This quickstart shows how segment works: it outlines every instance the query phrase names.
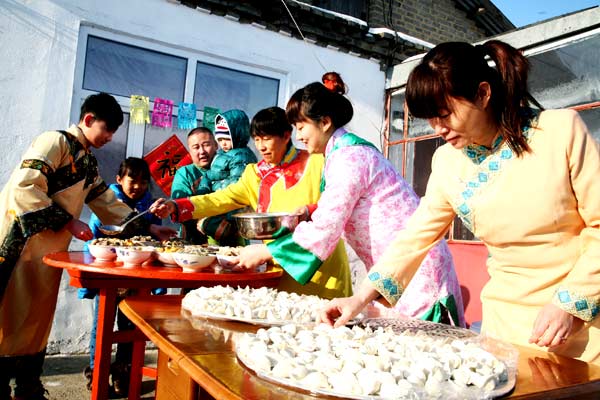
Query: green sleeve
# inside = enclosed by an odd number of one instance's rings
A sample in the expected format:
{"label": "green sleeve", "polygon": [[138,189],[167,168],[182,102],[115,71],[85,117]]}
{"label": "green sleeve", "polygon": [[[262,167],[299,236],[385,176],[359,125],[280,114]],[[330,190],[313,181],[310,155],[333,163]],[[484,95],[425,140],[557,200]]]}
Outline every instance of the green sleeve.
{"label": "green sleeve", "polygon": [[308,283],[314,274],[321,266],[322,262],[316,255],[297,244],[293,239],[293,235],[289,233],[267,244],[269,250],[275,261],[283,267],[286,272],[302,285]]}

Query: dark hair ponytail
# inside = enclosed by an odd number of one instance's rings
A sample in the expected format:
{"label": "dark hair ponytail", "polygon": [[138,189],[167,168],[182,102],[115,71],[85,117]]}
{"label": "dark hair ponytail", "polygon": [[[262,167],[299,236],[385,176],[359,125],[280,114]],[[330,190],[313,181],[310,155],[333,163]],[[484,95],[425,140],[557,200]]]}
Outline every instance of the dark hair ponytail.
{"label": "dark hair ponytail", "polygon": [[[428,52],[421,62],[411,73],[408,79],[406,91],[406,101],[411,114],[418,118],[431,118],[440,117],[442,112],[450,111],[449,97],[463,98],[475,102],[480,82],[489,82],[491,89],[490,103],[494,118],[499,127],[501,134],[518,156],[530,149],[522,131],[524,120],[529,117],[520,111],[522,107],[528,106],[531,98],[527,89],[527,82],[529,67],[528,61],[519,50],[501,41],[493,40],[476,46],[462,42],[449,42],[440,44]],[[489,66],[486,55],[494,62],[495,67]]]}
{"label": "dark hair ponytail", "polygon": [[345,125],[353,118],[353,108],[351,102],[343,95],[332,91],[326,88],[322,83],[314,82],[300,89],[293,94],[287,104],[286,111],[287,120],[292,124],[308,120],[319,122],[326,116],[330,118],[333,125],[336,129]]}
{"label": "dark hair ponytail", "polygon": [[[519,155],[530,150],[526,140],[522,135],[523,115],[520,111],[522,107],[529,106],[529,95],[527,86],[529,63],[520,51],[505,43],[497,40],[491,40],[477,47],[495,63],[495,70],[499,77],[496,87],[492,87],[491,105],[500,127],[501,133],[512,149]],[[497,95],[493,96],[495,88]]]}

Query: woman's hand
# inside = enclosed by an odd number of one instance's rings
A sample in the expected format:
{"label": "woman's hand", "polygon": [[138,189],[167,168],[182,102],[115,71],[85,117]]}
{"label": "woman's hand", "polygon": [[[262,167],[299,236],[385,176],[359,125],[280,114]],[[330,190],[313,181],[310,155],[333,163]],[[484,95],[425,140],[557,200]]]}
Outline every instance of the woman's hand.
{"label": "woman's hand", "polygon": [[318,312],[316,323],[324,323],[330,326],[337,327],[344,325],[355,316],[364,308],[365,304],[363,304],[357,296],[351,296],[353,297],[337,298],[333,299],[323,308]]}
{"label": "woman's hand", "polygon": [[166,199],[162,198],[158,198],[149,208],[150,212],[158,217],[162,219],[167,217],[176,211],[176,204],[171,200]]}
{"label": "woman's hand", "polygon": [[73,218],[64,227],[76,238],[85,241],[91,240],[94,236],[91,230],[88,225],[81,221],[77,219]]}
{"label": "woman's hand", "polygon": [[317,316],[317,323],[324,323],[330,326],[337,327],[343,326],[360,312],[373,300],[379,297],[379,293],[368,283],[364,283],[361,287],[358,293],[350,297],[333,299],[323,308],[319,312]]}
{"label": "woman's hand", "polygon": [[272,259],[272,256],[266,245],[262,244],[256,244],[247,246],[241,249],[240,253],[236,261],[236,269],[248,269],[255,268],[260,265]]}
{"label": "woman's hand", "polygon": [[574,330],[584,322],[570,314],[553,304],[546,304],[539,313],[535,321],[529,342],[536,344],[541,347],[552,347],[564,344]]}
{"label": "woman's hand", "polygon": [[159,240],[163,241],[171,239],[177,237],[177,231],[170,227],[153,224],[151,224],[149,228],[150,234]]}
{"label": "woman's hand", "polygon": [[294,215],[298,215],[299,217],[299,221],[309,221],[310,219],[310,214],[308,206],[302,206],[298,208],[291,214]]}

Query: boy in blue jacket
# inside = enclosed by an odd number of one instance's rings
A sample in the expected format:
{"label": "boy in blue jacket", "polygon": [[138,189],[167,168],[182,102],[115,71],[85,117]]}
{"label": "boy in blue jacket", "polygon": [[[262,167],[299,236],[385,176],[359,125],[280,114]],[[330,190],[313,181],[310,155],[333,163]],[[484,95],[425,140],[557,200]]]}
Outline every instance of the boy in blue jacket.
{"label": "boy in blue jacket", "polygon": [[[115,184],[110,184],[108,188],[115,192],[115,197],[139,213],[147,210],[153,202],[149,188],[150,178],[150,170],[145,160],[135,157],[128,157],[120,165]],[[116,395],[125,396],[128,390],[129,372],[133,348],[131,343],[117,343],[116,361],[111,366],[112,391]],[[91,390],[93,372],[95,357],[95,348],[98,314],[99,297],[97,297],[98,289],[79,288],[78,293],[79,299],[94,299],[93,322],[90,334],[90,364],[85,368],[84,373],[87,389]],[[88,224],[95,238],[106,237],[99,229],[102,224],[100,219],[93,213]],[[116,317],[118,330],[131,330],[135,327],[118,308]],[[161,225],[161,220],[150,213],[143,217],[151,224]],[[126,289],[120,289],[118,303],[130,292]],[[151,290],[154,295],[166,294],[166,289],[161,288]],[[83,249],[87,250],[88,241]],[[140,234],[146,232],[135,232]]]}

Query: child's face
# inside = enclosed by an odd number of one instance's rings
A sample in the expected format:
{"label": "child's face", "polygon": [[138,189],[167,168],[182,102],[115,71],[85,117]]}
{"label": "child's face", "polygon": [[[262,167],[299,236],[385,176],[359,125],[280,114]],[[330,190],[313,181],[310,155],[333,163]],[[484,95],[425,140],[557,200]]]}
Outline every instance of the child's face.
{"label": "child's face", "polygon": [[227,138],[219,138],[217,140],[220,147],[224,152],[226,152],[232,149],[232,140]]}
{"label": "child's face", "polygon": [[144,179],[140,176],[136,177],[132,177],[128,175],[122,177],[117,176],[116,180],[118,184],[120,184],[125,195],[129,198],[133,200],[137,200],[143,197],[143,196],[148,189],[149,184],[148,180]]}

